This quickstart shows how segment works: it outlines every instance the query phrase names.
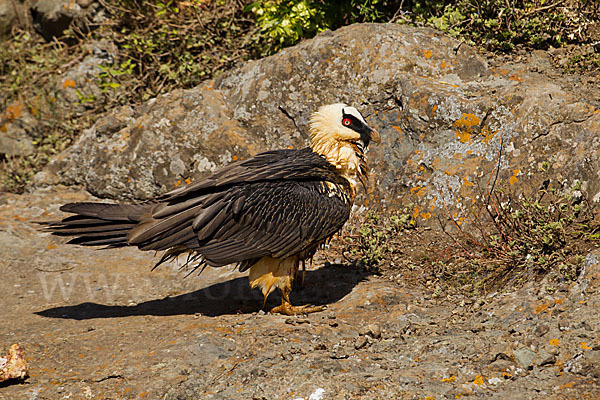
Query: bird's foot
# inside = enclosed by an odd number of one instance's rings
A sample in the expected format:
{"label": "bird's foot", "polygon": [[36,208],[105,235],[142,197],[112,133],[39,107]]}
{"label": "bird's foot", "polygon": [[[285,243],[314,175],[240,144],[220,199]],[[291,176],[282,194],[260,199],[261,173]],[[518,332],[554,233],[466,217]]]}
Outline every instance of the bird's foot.
{"label": "bird's foot", "polygon": [[302,306],[292,306],[290,303],[284,302],[282,304],[273,308],[268,312],[273,313],[278,313],[290,316],[307,314],[317,312],[323,311],[325,307],[321,306],[304,305]]}

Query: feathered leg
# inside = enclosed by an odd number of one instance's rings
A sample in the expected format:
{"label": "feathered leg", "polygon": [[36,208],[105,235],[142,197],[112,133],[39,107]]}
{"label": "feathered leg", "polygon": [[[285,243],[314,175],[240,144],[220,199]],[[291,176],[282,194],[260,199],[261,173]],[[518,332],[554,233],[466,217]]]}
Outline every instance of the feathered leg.
{"label": "feathered leg", "polygon": [[250,285],[253,288],[260,288],[264,297],[264,304],[266,304],[267,297],[277,288],[280,290],[282,298],[282,304],[270,310],[271,313],[280,313],[286,315],[296,315],[322,311],[324,307],[307,305],[303,306],[292,306],[289,299],[289,295],[292,290],[292,285],[299,268],[299,260],[296,256],[283,259],[277,259],[269,257],[264,257],[251,267],[249,275]]}

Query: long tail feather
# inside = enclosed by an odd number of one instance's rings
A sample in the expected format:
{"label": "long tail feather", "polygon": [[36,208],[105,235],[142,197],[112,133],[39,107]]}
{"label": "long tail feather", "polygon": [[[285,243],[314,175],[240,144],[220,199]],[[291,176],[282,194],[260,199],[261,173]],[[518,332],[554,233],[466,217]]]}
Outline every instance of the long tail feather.
{"label": "long tail feather", "polygon": [[127,235],[138,223],[144,214],[148,213],[153,205],[127,205],[84,202],[80,203],[70,203],[60,207],[61,211],[77,214],[69,216],[58,222],[47,223],[45,230],[59,236],[74,236],[68,243],[89,246],[98,246],[121,247],[128,246]]}

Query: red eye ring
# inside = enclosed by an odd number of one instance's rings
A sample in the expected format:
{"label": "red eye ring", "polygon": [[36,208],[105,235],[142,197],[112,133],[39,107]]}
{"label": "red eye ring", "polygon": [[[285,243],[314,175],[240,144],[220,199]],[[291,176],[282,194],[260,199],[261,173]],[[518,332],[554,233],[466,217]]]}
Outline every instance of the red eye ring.
{"label": "red eye ring", "polygon": [[351,124],[351,120],[349,118],[345,118],[342,120],[342,124],[345,126],[349,126]]}

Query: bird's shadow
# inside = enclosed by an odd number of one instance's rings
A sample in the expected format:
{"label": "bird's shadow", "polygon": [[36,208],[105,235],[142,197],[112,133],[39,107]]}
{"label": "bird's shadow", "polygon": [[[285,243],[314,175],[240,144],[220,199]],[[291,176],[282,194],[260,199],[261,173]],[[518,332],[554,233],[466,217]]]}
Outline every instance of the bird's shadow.
{"label": "bird's shadow", "polygon": [[[68,306],[55,307],[40,311],[34,313],[43,317],[82,320],[98,318],[112,318],[147,315],[161,316],[195,314],[213,316],[256,312],[263,308],[263,295],[257,290],[250,289],[247,277],[241,277],[221,283],[217,283],[202,289],[181,295],[148,301],[133,305],[107,305],[89,302]],[[356,267],[340,264],[331,264],[319,269],[307,271],[305,277],[303,288],[293,290],[290,299],[293,305],[301,305],[310,304],[319,306],[328,305],[336,302],[351,292],[354,287],[369,276],[370,272]],[[280,296],[274,293],[269,296],[265,309],[269,309],[280,303]]]}

